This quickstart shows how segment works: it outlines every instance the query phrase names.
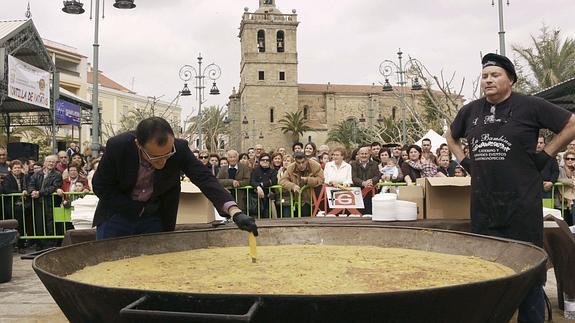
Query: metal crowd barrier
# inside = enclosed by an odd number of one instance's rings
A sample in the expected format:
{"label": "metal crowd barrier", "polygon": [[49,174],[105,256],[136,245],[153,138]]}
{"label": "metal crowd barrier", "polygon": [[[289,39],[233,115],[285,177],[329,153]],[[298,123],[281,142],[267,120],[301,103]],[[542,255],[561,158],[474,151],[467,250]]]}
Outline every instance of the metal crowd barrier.
{"label": "metal crowd barrier", "polygon": [[18,220],[20,226],[19,230],[21,239],[55,239],[64,238],[65,232],[72,228],[71,221],[71,207],[65,207],[62,203],[65,201],[71,202],[86,195],[94,193],[69,192],[65,192],[63,198],[54,193],[49,197],[41,197],[34,199],[21,193],[1,194],[2,219],[14,219]]}
{"label": "metal crowd barrier", "polygon": [[[324,203],[324,209],[327,208],[327,202],[324,198],[320,198],[325,189],[325,185],[315,187],[305,186],[301,187],[300,191],[295,197],[293,192],[283,190],[281,185],[277,185],[267,188],[268,192],[267,196],[268,200],[268,218],[273,218],[273,206],[276,209],[277,217],[282,218],[286,210],[289,214],[289,217],[301,217],[306,214],[302,209],[303,204],[310,208],[309,216],[316,216],[320,210],[319,203]],[[261,208],[262,199],[257,199],[257,208],[253,209],[251,203],[250,195],[253,191],[253,186],[245,186],[232,189],[234,198],[238,204],[247,214],[262,219]],[[406,182],[380,182],[372,189],[365,190],[364,196],[368,194],[374,195],[381,190],[382,187],[392,187],[407,186]],[[311,190],[310,201],[301,201],[307,190]],[[289,201],[289,206],[285,204]],[[254,210],[258,214],[253,214]],[[269,194],[274,192],[277,194]]]}
{"label": "metal crowd barrier", "polygon": [[[65,192],[63,199],[55,193],[51,194],[51,199],[41,198],[33,199],[20,193],[1,194],[1,219],[16,219],[21,225],[20,231],[22,239],[54,239],[63,238],[66,231],[71,228],[71,208],[63,206],[62,201],[70,202],[76,199],[94,193]],[[266,198],[268,205],[267,218],[283,218],[287,211],[286,218],[302,217],[302,206],[305,204],[309,205],[309,216],[316,216],[320,209],[319,203],[324,203],[324,210],[328,209],[326,198],[320,199],[321,195],[325,190],[325,185],[316,187],[304,186],[295,197],[293,192],[284,190],[280,184],[266,188],[267,192]],[[258,218],[263,218],[262,209],[263,198],[256,198],[257,206],[252,208],[253,201],[250,197],[254,187],[248,186],[233,189],[233,194],[239,205],[243,204],[247,214]],[[392,187],[407,186],[406,182],[380,182],[372,189],[362,189],[363,196],[374,195],[384,187]],[[556,191],[563,193],[565,188],[564,184],[557,182],[551,192],[551,198],[543,199],[543,206],[551,208],[555,207],[555,195]],[[302,201],[302,197],[307,190],[311,190],[310,201]],[[564,200],[560,198],[561,202],[560,210],[564,219],[566,206]],[[241,196],[243,200],[239,201]]]}

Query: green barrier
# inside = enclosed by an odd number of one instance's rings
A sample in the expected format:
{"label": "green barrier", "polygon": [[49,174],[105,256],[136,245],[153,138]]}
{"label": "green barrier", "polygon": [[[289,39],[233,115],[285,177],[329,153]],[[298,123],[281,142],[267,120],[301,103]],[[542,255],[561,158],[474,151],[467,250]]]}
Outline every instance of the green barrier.
{"label": "green barrier", "polygon": [[[247,215],[254,216],[258,218],[262,218],[261,209],[261,199],[259,198],[256,199],[257,206],[256,207],[257,214],[252,214],[252,200],[251,195],[254,194],[252,186],[242,186],[244,187],[233,188],[233,195],[236,201],[240,206],[245,205],[245,211]],[[283,189],[281,185],[275,185],[267,188],[268,207],[268,218],[273,218],[273,212],[272,205],[274,209],[276,206],[276,196],[280,198],[280,203],[279,218],[283,217],[283,208],[281,207],[281,203],[283,196]],[[243,193],[245,200],[245,204],[243,204],[243,198],[240,202],[240,196]],[[290,195],[290,201],[291,199],[291,193]],[[293,209],[292,212],[292,217],[293,215]]]}
{"label": "green barrier", "polygon": [[[20,239],[59,239],[63,238],[66,231],[71,228],[71,207],[64,207],[61,203],[62,198],[55,193],[50,196],[48,200],[44,197],[34,199],[21,193],[14,193],[10,194],[2,194],[1,202],[2,204],[2,219],[17,219],[19,223]],[[65,192],[63,200],[69,203],[76,199],[93,193]]]}

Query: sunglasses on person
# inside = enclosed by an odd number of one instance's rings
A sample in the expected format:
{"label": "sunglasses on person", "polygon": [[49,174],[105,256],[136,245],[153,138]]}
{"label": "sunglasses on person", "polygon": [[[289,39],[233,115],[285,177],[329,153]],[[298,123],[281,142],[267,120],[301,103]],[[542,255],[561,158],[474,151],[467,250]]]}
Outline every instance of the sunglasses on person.
{"label": "sunglasses on person", "polygon": [[201,156],[197,157],[200,159],[208,159],[208,156],[203,155]]}
{"label": "sunglasses on person", "polygon": [[565,160],[570,160],[571,161],[575,160],[575,157],[566,157]]}
{"label": "sunglasses on person", "polygon": [[172,151],[166,154],[158,156],[150,156],[149,154],[141,145],[137,144],[138,148],[142,151],[148,160],[151,161],[151,162],[160,160],[167,159],[175,154],[176,152],[175,144],[173,145],[172,150]]}

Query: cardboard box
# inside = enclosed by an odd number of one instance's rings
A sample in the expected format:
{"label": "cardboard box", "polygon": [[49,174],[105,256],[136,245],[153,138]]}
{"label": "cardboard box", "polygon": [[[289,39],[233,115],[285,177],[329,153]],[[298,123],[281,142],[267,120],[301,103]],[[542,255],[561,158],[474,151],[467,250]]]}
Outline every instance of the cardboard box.
{"label": "cardboard box", "polygon": [[204,223],[209,223],[215,220],[215,215],[214,206],[200,190],[197,186],[190,182],[181,182],[181,190],[176,224]]}
{"label": "cardboard box", "polygon": [[397,199],[407,201],[413,202],[417,204],[417,219],[425,219],[425,213],[424,194],[422,186],[416,186],[410,185],[412,186],[402,186],[398,187],[397,195],[398,195]]}
{"label": "cardboard box", "polygon": [[418,185],[422,185],[425,199],[425,215],[427,219],[470,219],[471,177],[431,177],[417,180]]}

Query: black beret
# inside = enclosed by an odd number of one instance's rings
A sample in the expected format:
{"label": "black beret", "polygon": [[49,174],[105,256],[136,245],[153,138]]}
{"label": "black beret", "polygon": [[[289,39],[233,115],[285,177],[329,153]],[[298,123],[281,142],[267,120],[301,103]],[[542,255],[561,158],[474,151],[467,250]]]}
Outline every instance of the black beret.
{"label": "black beret", "polygon": [[489,53],[482,57],[482,68],[490,66],[497,66],[503,68],[507,73],[511,81],[514,83],[517,81],[517,76],[514,65],[507,57],[493,53]]}

